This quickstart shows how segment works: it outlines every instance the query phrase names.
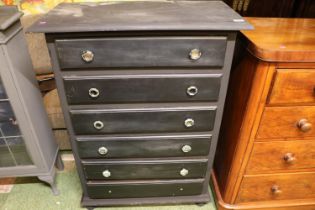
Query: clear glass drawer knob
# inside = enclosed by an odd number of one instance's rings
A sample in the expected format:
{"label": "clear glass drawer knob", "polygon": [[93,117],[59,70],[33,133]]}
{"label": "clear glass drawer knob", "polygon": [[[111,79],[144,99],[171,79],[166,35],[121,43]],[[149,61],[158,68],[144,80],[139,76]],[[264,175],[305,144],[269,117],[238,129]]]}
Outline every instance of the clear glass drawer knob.
{"label": "clear glass drawer knob", "polygon": [[111,172],[108,170],[104,170],[102,173],[103,176],[107,178],[111,176]]}
{"label": "clear glass drawer knob", "polygon": [[98,97],[100,93],[98,89],[96,88],[90,88],[89,91],[89,96],[92,98],[97,98]]}
{"label": "clear glass drawer knob", "polygon": [[100,121],[95,121],[93,124],[94,128],[98,130],[100,130],[104,127],[104,123]]}
{"label": "clear glass drawer knob", "polygon": [[189,119],[186,119],[184,123],[187,128],[193,127],[195,123],[193,119],[191,118],[187,118]]}
{"label": "clear glass drawer knob", "polygon": [[98,153],[101,155],[106,155],[108,153],[108,149],[105,147],[101,147],[98,149]]}
{"label": "clear glass drawer knob", "polygon": [[200,50],[198,49],[192,49],[189,54],[189,58],[192,60],[197,60],[201,58],[202,54]]}
{"label": "clear glass drawer knob", "polygon": [[87,63],[89,63],[93,61],[94,59],[94,54],[93,52],[89,50],[86,50],[82,52],[81,56],[84,62],[85,61]]}
{"label": "clear glass drawer knob", "polygon": [[187,169],[183,168],[182,170],[181,168],[180,175],[183,176],[187,176],[189,172]]}
{"label": "clear glass drawer knob", "polygon": [[193,96],[197,95],[198,91],[198,88],[195,86],[190,86],[189,88],[188,86],[186,93],[187,91],[187,95],[192,96]]}
{"label": "clear glass drawer knob", "polygon": [[182,147],[182,151],[185,153],[187,153],[191,151],[192,149],[190,145],[185,145]]}

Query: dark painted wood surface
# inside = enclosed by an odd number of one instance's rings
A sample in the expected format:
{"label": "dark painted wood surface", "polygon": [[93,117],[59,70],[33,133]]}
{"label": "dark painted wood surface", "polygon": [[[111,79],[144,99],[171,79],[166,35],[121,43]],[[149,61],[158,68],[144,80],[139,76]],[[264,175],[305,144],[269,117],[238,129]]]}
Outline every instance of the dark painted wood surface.
{"label": "dark painted wood surface", "polygon": [[[177,160],[168,159],[164,160],[143,160],[139,161],[131,160],[119,160],[97,161],[82,161],[83,168],[87,179],[90,180],[124,180],[147,179],[179,179],[200,178],[204,178],[207,168],[207,159]],[[104,177],[102,173],[107,170],[112,174],[108,177]],[[187,175],[183,176],[180,174],[181,170],[186,170],[188,171]]]}
{"label": "dark painted wood surface", "polygon": [[203,185],[203,179],[196,179],[192,180],[185,180],[163,181],[148,181],[130,182],[126,181],[116,182],[87,182],[87,192],[90,198],[125,198],[148,197],[160,197],[177,196],[194,195],[198,195],[202,193]]}
{"label": "dark painted wood surface", "polygon": [[[70,111],[71,119],[73,124],[73,128],[76,134],[80,135],[95,134],[135,133],[168,132],[181,132],[204,131],[211,131],[213,128],[216,112],[216,107],[210,107],[187,107],[183,109],[179,108],[172,108],[174,109],[164,108],[149,109],[143,110],[144,109],[122,110],[74,110]],[[194,119],[194,126],[187,128],[185,125],[185,119]],[[94,127],[94,122],[101,121],[105,127],[99,130]]]}
{"label": "dark painted wood surface", "polygon": [[[188,135],[166,136],[136,136],[121,137],[97,137],[93,136],[81,138],[77,138],[77,143],[79,155],[82,158],[137,158],[170,157],[204,156],[208,155],[211,143],[211,135]],[[98,149],[101,147],[106,147],[108,151],[107,154],[103,155],[99,154]],[[186,145],[191,146],[191,151],[184,153],[181,148]]]}
{"label": "dark painted wood surface", "polygon": [[[132,75],[122,76],[100,76],[70,77],[64,78],[65,90],[67,98],[69,104],[89,104],[112,103],[159,102],[202,101],[216,101],[218,98],[220,88],[221,74],[206,74],[202,75],[190,74],[173,75],[144,75],[136,76]],[[99,95],[94,98],[89,95],[89,91],[91,88],[95,88],[99,91]],[[190,96],[187,92],[189,87],[196,87],[197,91],[196,95]]]}
{"label": "dark painted wood surface", "polygon": [[[125,67],[169,67],[173,66],[178,67],[187,67],[191,66],[202,67],[207,67],[212,66],[219,67],[223,66],[226,47],[226,37],[220,37],[136,37],[108,38],[74,39],[56,40],[56,45],[59,57],[60,66],[62,69],[75,68],[119,67],[121,68]],[[94,55],[93,61],[86,63],[81,57],[82,52],[87,50],[91,51]],[[201,52],[201,57],[197,60],[191,60],[189,57],[190,51],[194,49],[199,49]]]}
{"label": "dark painted wood surface", "polygon": [[120,31],[152,31],[197,30],[232,30],[236,31],[251,28],[251,26],[240,16],[224,3],[220,1],[174,1],[152,2],[137,1],[135,2],[113,2],[70,4],[61,4],[52,10],[46,15],[35,23],[28,31],[37,32],[54,33],[65,32]]}

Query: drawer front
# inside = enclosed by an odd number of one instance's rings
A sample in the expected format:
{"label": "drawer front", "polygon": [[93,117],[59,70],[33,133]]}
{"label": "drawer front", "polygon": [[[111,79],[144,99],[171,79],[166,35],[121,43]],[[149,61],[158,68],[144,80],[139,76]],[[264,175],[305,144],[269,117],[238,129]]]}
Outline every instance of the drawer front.
{"label": "drawer front", "polygon": [[122,103],[127,102],[131,103],[138,102],[166,102],[189,101],[217,101],[220,89],[221,74],[195,75],[188,74],[186,75],[177,75],[149,76],[145,75],[134,77],[136,76],[115,76],[104,77],[100,76],[94,77],[80,77],[64,78],[64,82],[67,99],[69,104],[89,104],[112,103]]}
{"label": "drawer front", "polygon": [[80,158],[137,158],[170,157],[200,156],[206,156],[208,155],[211,143],[211,135],[197,135],[191,136],[160,136],[116,137],[107,137],[99,138],[91,137],[77,139],[78,150]]}
{"label": "drawer front", "polygon": [[196,159],[192,160],[162,160],[154,161],[150,160],[144,161],[130,161],[126,160],[104,161],[93,162],[89,161],[83,161],[82,163],[85,175],[88,180],[125,180],[148,179],[181,179],[198,178],[202,178],[205,176],[207,169],[207,159]]}
{"label": "drawer front", "polygon": [[122,38],[106,38],[84,39],[74,39],[56,40],[56,46],[59,57],[60,67],[63,69],[80,68],[117,67],[166,67],[170,66],[177,67],[220,67],[224,65],[224,61],[227,42],[227,38],[223,36],[221,37],[166,37]]}
{"label": "drawer front", "polygon": [[284,140],[289,139],[302,139],[306,137],[315,137],[315,130],[312,126],[315,122],[315,106],[297,106],[295,107],[266,107],[264,111],[258,131],[257,136],[258,140],[267,140],[271,138],[279,138]]}
{"label": "drawer front", "polygon": [[315,104],[315,69],[282,69],[277,71],[276,76],[273,88],[270,97],[269,104],[295,104],[302,103]]}
{"label": "drawer front", "polygon": [[103,134],[126,133],[140,133],[163,132],[182,132],[205,131],[211,131],[213,128],[216,111],[216,107],[208,107],[203,110],[193,109],[184,110],[180,109],[168,109],[138,110],[126,110],[122,111],[118,110],[113,110],[109,111],[103,110],[81,110],[71,111],[71,117],[75,133],[80,135],[93,134]]}
{"label": "drawer front", "polygon": [[296,173],[292,174],[267,175],[263,176],[245,176],[243,179],[238,196],[237,201],[238,203],[247,202],[278,200],[304,199],[311,198],[315,198],[315,173]]}
{"label": "drawer front", "polygon": [[247,168],[247,174],[265,173],[280,172],[284,172],[292,170],[305,169],[315,169],[315,141],[277,141],[273,142],[255,142],[253,149]]}
{"label": "drawer front", "polygon": [[152,197],[160,197],[179,196],[198,195],[202,193],[203,187],[203,180],[187,180],[165,181],[151,181],[127,182],[108,182],[104,183],[90,182],[87,184],[87,188],[88,196],[93,199],[110,198],[119,198]]}

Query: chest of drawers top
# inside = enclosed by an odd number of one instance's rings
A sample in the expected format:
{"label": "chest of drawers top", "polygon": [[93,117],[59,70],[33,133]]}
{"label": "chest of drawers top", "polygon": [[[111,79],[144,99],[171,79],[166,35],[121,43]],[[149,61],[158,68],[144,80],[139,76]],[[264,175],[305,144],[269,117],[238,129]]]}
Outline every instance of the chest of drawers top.
{"label": "chest of drawers top", "polygon": [[253,28],[245,20],[225,4],[220,1],[174,1],[152,2],[137,1],[133,2],[84,3],[74,4],[60,4],[37,22],[28,30],[32,32],[53,33],[82,32],[137,31],[207,31],[211,30],[220,31],[235,31]]}

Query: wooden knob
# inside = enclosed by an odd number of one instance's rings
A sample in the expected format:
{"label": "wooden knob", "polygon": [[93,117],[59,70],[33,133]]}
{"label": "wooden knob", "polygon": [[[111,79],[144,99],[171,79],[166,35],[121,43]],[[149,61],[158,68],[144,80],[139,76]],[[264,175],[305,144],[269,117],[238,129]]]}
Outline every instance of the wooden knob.
{"label": "wooden knob", "polygon": [[273,185],[271,188],[271,192],[276,195],[281,194],[279,193],[283,193],[282,192],[279,187],[278,185]]}
{"label": "wooden knob", "polygon": [[300,131],[305,132],[309,132],[307,131],[311,130],[312,126],[312,124],[308,122],[308,120],[306,119],[302,119],[298,121],[297,126],[298,127]]}
{"label": "wooden knob", "polygon": [[289,163],[291,164],[297,159],[295,158],[293,153],[286,153],[283,158],[286,163]]}

